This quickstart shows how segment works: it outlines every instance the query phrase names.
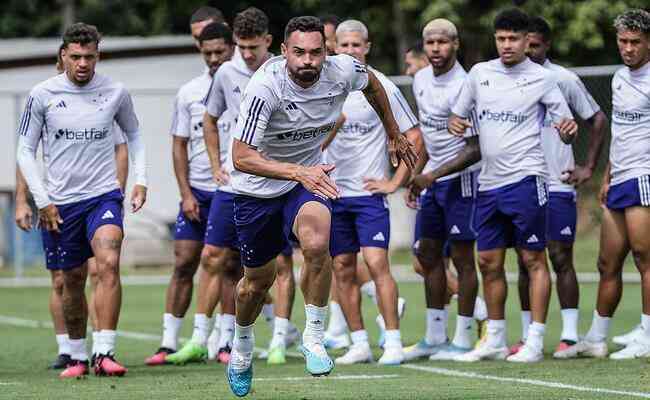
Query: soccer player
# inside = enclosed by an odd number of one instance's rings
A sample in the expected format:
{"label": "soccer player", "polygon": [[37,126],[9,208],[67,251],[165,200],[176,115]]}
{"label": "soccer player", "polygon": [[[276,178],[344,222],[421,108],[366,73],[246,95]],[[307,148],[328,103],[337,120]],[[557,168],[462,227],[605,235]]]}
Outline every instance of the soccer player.
{"label": "soccer player", "polygon": [[488,307],[488,324],[486,340],[473,350],[455,357],[456,361],[474,362],[484,359],[505,359],[508,355],[506,344],[505,305],[507,287],[504,268],[506,247],[514,245],[528,270],[531,282],[531,307],[532,321],[526,343],[517,354],[507,357],[510,362],[534,362],[543,359],[543,341],[550,291],[550,277],[546,261],[546,231],[545,227],[547,194],[545,180],[547,169],[541,142],[541,133],[544,111],[549,112],[557,132],[565,143],[570,143],[578,129],[553,73],[525,57],[529,17],[518,9],[502,11],[494,20],[495,40],[499,58],[475,65],[468,75],[448,121],[448,130],[459,137],[472,127],[478,132],[478,139],[469,140],[456,157],[429,173],[415,179],[426,186],[435,179],[461,170],[482,158],[483,164],[479,177],[479,189],[476,201],[475,218],[479,264],[483,279],[485,299]]}
{"label": "soccer player", "polygon": [[[325,163],[337,166],[329,175],[339,189],[340,196],[332,202],[332,234],[330,246],[338,293],[347,323],[351,331],[352,345],[346,354],[336,359],[336,364],[350,364],[374,361],[361,314],[360,285],[356,280],[357,254],[361,252],[376,286],[378,305],[386,325],[384,354],[377,362],[389,365],[400,364],[404,359],[399,325],[397,285],[389,270],[388,247],[390,236],[390,222],[386,196],[399,188],[408,179],[408,169],[403,164],[392,179],[387,179],[389,165],[386,136],[382,123],[361,91],[353,91],[348,97],[343,106],[345,121],[340,127],[333,130],[333,138],[327,149]],[[364,64],[371,47],[366,26],[358,20],[347,20],[338,25],[336,32],[337,54],[348,54]],[[387,93],[395,119],[401,133],[419,135],[418,122],[398,88],[382,74],[371,68],[372,72],[380,81]]]}
{"label": "soccer player", "polygon": [[[576,197],[576,188],[590,179],[597,165],[603,145],[605,128],[607,124],[607,118],[576,74],[563,67],[553,63],[546,56],[551,47],[551,28],[542,17],[535,17],[531,19],[528,37],[529,42],[527,54],[532,61],[552,71],[556,77],[560,88],[571,109],[583,119],[589,127],[589,147],[585,166],[575,164],[572,146],[563,143],[555,132],[549,115],[545,116],[544,126],[542,130],[542,144],[549,171],[548,187],[549,191],[547,210],[547,230],[548,252],[556,278],[557,292],[561,309],[562,329],[560,339],[553,356],[557,358],[563,358],[567,349],[578,341],[579,289],[573,262],[573,249],[577,220]],[[529,298],[529,276],[525,267],[520,264],[518,289],[522,310],[522,341],[509,350],[513,355],[525,341],[531,321]]]}
{"label": "soccer player", "polygon": [[332,14],[328,14],[320,17],[320,19],[324,27],[325,33],[325,43],[327,51],[327,55],[330,56],[336,55],[336,29],[340,22],[340,18],[337,16]]}
{"label": "soccer player", "polygon": [[192,37],[197,48],[200,52],[200,46],[199,37],[204,27],[212,23],[220,23],[226,25],[228,25],[225,20],[223,13],[218,9],[208,6],[201,6],[193,12],[190,18],[190,28]]}
{"label": "soccer player", "polygon": [[[192,298],[193,278],[197,270],[204,245],[206,234],[210,232],[208,216],[217,186],[214,180],[204,140],[203,115],[205,108],[203,101],[207,95],[214,75],[221,65],[232,57],[233,51],[232,31],[223,23],[212,23],[205,26],[199,37],[200,50],[208,70],[181,87],[176,97],[171,129],[173,140],[173,155],[174,169],[181,197],[180,210],[177,218],[174,240],[175,268],[166,295],[166,308],[163,317],[163,337],[160,349],[145,361],[147,365],[159,365],[169,362],[179,364],[204,359],[207,355],[207,339],[212,326],[210,317],[219,299],[221,281],[204,262],[199,282],[196,314],[194,319],[195,333],[192,340],[177,353],[178,333]],[[232,119],[224,119],[224,123],[234,123]]]}
{"label": "soccer player", "polygon": [[611,359],[630,359],[650,356],[650,12],[638,9],[631,9],[618,16],[614,22],[619,53],[625,66],[616,72],[612,81],[612,139],[610,147],[609,161],[600,194],[603,209],[598,266],[600,277],[596,308],[590,329],[584,339],[571,348],[574,354],[596,357],[605,357],[608,353],[607,340],[610,323],[622,295],[622,270],[624,261],[630,250],[641,277],[642,314],[640,332],[636,333],[623,349],[610,355]]}
{"label": "soccer player", "polygon": [[288,238],[299,243],[305,259],[300,281],[305,300],[306,323],[301,349],[306,361],[307,371],[314,376],[328,375],[334,366],[323,345],[324,324],[327,314],[327,299],[330,282],[331,259],[329,253],[331,209],[330,200],[339,197],[338,189],[329,176],[335,166],[320,164],[322,142],[340,114],[344,102],[350,92],[362,90],[384,123],[390,139],[391,160],[403,159],[411,169],[417,158],[406,137],[402,136],[392,114],[386,93],[376,76],[362,64],[346,54],[326,58],[324,28],[318,18],[309,16],[291,18],[285,29],[284,42],[281,47],[283,56],[270,59],[254,74],[244,92],[236,132],[233,138],[232,154],[235,170],[230,178],[235,191],[235,220],[241,247],[244,276],[237,286],[236,331],[227,375],[232,392],[241,397],[250,391],[252,376],[253,326],[265,294],[273,283],[276,268],[273,260],[286,244]]}
{"label": "soccer player", "polygon": [[[126,136],[136,182],[131,197],[132,212],[137,212],[146,201],[146,157],[130,95],[121,84],[94,72],[99,55],[100,35],[94,26],[78,23],[68,27],[63,36],[65,73],[49,79],[35,86],[30,93],[20,125],[17,160],[39,211],[48,269],[63,269],[63,314],[70,339],[71,361],[61,374],[61,378],[78,377],[88,374],[88,359],[85,340],[87,319],[86,299],[84,291],[87,273],[86,261],[94,255],[97,261],[98,277],[95,302],[98,333],[97,338],[95,375],[123,375],[128,371],[114,359],[116,331],[121,301],[121,288],[119,276],[119,256],[123,237],[122,224],[122,195],[116,175],[113,122],[117,123]],[[46,172],[45,180],[40,177],[36,160],[36,148],[43,137]]]}
{"label": "soccer player", "polygon": [[414,77],[417,72],[422,69],[430,65],[427,55],[424,50],[422,41],[418,40],[418,41],[414,43],[412,47],[407,50],[404,57],[404,63],[406,67],[405,74],[409,76]]}

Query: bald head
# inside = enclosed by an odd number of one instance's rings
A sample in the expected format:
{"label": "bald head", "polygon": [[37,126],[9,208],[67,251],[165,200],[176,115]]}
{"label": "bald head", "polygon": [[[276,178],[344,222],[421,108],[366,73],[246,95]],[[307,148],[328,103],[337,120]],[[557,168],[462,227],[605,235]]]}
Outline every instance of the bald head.
{"label": "bald head", "polygon": [[447,37],[452,40],[458,39],[458,32],[456,26],[450,21],[446,19],[439,18],[431,21],[424,27],[422,34],[423,39],[425,39],[429,36],[434,35],[442,35]]}

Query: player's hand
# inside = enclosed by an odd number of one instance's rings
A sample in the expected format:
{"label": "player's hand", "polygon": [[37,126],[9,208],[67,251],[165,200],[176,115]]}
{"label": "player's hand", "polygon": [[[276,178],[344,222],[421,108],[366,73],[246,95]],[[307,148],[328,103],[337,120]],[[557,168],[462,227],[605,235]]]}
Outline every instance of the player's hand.
{"label": "player's hand", "polygon": [[564,118],[559,123],[555,125],[556,130],[557,129],[561,139],[564,143],[569,144],[573,142],[577,136],[578,130],[578,126],[576,122],[572,119]]}
{"label": "player's hand", "polygon": [[397,190],[398,186],[390,180],[386,179],[382,179],[364,178],[364,190],[369,191],[374,194],[389,194],[393,193]]}
{"label": "player's hand", "polygon": [[135,185],[132,191],[131,200],[132,212],[134,213],[138,212],[142,208],[146,201],[147,193],[147,187],[140,185]]}
{"label": "player's hand", "polygon": [[60,233],[59,225],[63,223],[63,219],[59,216],[58,208],[53,204],[49,204],[49,205],[39,210],[39,220],[41,224],[47,231],[56,232]]}
{"label": "player's hand", "polygon": [[409,185],[406,190],[404,194],[404,198],[406,206],[409,208],[413,209],[417,209],[417,203],[420,195],[420,191],[416,191],[418,190],[413,185]]}
{"label": "player's hand", "polygon": [[455,115],[451,115],[448,120],[448,131],[453,135],[461,137],[465,134],[466,129],[471,128],[473,124],[469,120],[461,118]]}
{"label": "player's hand", "polygon": [[593,174],[593,169],[577,165],[573,170],[569,170],[563,171],[562,177],[562,181],[569,184],[573,185],[577,187],[581,185],[587,181],[591,178]]}
{"label": "player's hand", "polygon": [[418,190],[418,193],[425,189],[429,188],[435,182],[435,178],[431,172],[424,174],[420,174],[413,177],[412,184],[414,190]]}
{"label": "player's hand", "polygon": [[219,186],[226,185],[229,183],[230,177],[228,173],[223,167],[218,167],[213,173],[213,178],[214,182],[218,184]]}
{"label": "player's hand", "polygon": [[15,216],[15,221],[18,227],[23,230],[27,232],[31,230],[33,225],[32,221],[33,215],[31,208],[27,202],[20,201],[16,203]]}
{"label": "player's hand", "polygon": [[195,197],[190,193],[182,198],[181,208],[184,215],[191,221],[196,221],[196,222],[200,221],[200,211],[199,204]]}
{"label": "player's hand", "polygon": [[417,162],[418,158],[414,145],[409,141],[405,135],[399,134],[388,140],[388,148],[389,156],[392,166],[396,169],[399,165],[399,160],[404,161],[409,170],[413,170]]}
{"label": "player's hand", "polygon": [[334,170],[335,166],[331,164],[323,164],[310,167],[301,166],[297,172],[295,180],[302,184],[309,191],[325,198],[334,199],[339,198],[339,191],[332,179],[327,175]]}
{"label": "player's hand", "polygon": [[607,197],[610,185],[609,181],[603,180],[598,196],[598,199],[602,207],[605,207],[607,202]]}

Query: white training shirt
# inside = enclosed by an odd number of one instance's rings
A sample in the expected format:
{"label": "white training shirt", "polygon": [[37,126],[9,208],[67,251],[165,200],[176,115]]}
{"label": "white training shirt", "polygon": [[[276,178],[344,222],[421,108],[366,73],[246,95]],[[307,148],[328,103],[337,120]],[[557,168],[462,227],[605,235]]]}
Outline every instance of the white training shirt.
{"label": "white training shirt", "polygon": [[[52,202],[56,205],[76,202],[95,197],[119,188],[116,176],[115,141],[114,121],[126,135],[136,184],[146,186],[146,159],[143,145],[140,139],[139,126],[130,95],[122,85],[101,74],[95,74],[90,82],[81,87],[72,83],[65,74],[60,74],[35,86],[30,93],[19,126],[18,162],[38,207],[43,208]],[[43,159],[45,166],[45,180],[41,180],[35,158],[37,147],[43,141]]]}
{"label": "white training shirt", "polygon": [[555,124],[563,118],[572,118],[571,112],[557,84],[557,80],[552,72],[526,58],[525,60],[510,68],[497,59],[477,64],[470,71],[461,91],[457,102],[452,108],[452,113],[465,118],[470,117],[474,108],[474,124],[478,131],[483,164],[479,177],[479,190],[484,191],[494,189],[517,182],[529,175],[547,177],[546,163],[541,143],[541,130],[547,110]]}
{"label": "white training shirt", "polygon": [[[326,151],[325,163],[336,165],[334,171],[330,174],[340,191],[341,197],[372,196],[371,192],[364,190],[364,178],[384,179],[389,176],[390,169],[387,147],[387,138],[385,130],[380,118],[366,99],[362,91],[354,91],[349,94],[343,105],[343,113],[346,119]],[[390,104],[391,110],[401,133],[405,132],[418,124],[417,120],[404,97],[396,85],[381,73],[372,68],[369,68],[379,80],[386,91]]]}
{"label": "white training shirt", "polygon": [[610,150],[611,176],[611,184],[615,185],[630,179],[637,178],[641,176],[650,175],[650,61],[643,66],[633,72],[627,67],[620,68],[615,74],[612,81],[613,104],[611,129],[612,135]]}
{"label": "white training shirt", "polygon": [[203,131],[203,118],[205,111],[203,101],[206,97],[212,81],[209,71],[205,72],[188,82],[179,89],[175,100],[171,128],[171,135],[188,139],[189,183],[191,187],[206,191],[214,191],[218,188],[214,181],[210,162],[206,148]]}
{"label": "white training shirt", "polygon": [[[548,184],[550,192],[576,192],[573,185],[562,182],[561,177],[564,171],[575,169],[575,163],[572,145],[562,142],[552,121],[551,117],[548,112],[545,117],[542,133],[542,145],[546,159],[549,172]],[[556,78],[560,89],[571,110],[585,120],[592,118],[601,109],[598,105],[577,75],[571,71],[559,65],[552,63],[547,59],[542,66],[551,71]]]}
{"label": "white training shirt", "polygon": [[[448,130],[448,119],[451,113],[451,109],[459,95],[467,75],[462,66],[458,62],[447,72],[438,76],[434,75],[433,69],[430,65],[422,69],[415,74],[412,89],[418,108],[421,127],[423,138],[429,159],[423,171],[433,171],[457,156],[466,144],[464,139],[451,134]],[[441,181],[457,178],[463,171],[437,179]],[[481,168],[479,161],[465,170],[473,171]],[[474,129],[467,129],[466,137],[474,135]]]}
{"label": "white training shirt", "polygon": [[[257,148],[263,156],[274,160],[308,166],[313,166],[321,163],[321,145],[327,135],[332,129],[341,113],[344,102],[350,92],[364,89],[368,83],[368,74],[365,66],[348,55],[327,56],[323,64],[319,80],[308,88],[302,88],[292,81],[288,75],[286,60],[282,57],[272,58],[255,72],[244,92],[234,138]],[[272,179],[248,174],[235,170],[232,176],[233,189],[238,193],[261,198],[272,198],[280,196],[292,189],[298,182]]]}

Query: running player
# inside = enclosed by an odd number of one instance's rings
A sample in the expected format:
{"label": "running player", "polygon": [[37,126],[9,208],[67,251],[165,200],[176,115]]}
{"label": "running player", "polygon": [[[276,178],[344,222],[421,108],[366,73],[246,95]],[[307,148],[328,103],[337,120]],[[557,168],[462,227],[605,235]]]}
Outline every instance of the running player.
{"label": "running player", "polygon": [[[379,364],[400,364],[404,359],[399,325],[397,285],[389,270],[388,247],[390,236],[390,220],[386,196],[399,188],[408,179],[408,170],[403,163],[391,180],[387,179],[389,167],[386,136],[382,123],[361,91],[354,91],[347,98],[343,107],[344,123],[332,132],[333,139],[327,148],[325,163],[337,166],[330,176],[339,188],[340,197],[332,202],[332,235],[330,247],[338,292],[346,319],[351,331],[352,345],[346,354],[336,359],[336,364],[349,364],[374,361],[361,314],[360,285],[356,280],[357,254],[361,252],[376,286],[378,305],[386,325],[384,354],[379,360]],[[337,54],[348,54],[364,64],[371,45],[366,26],[358,20],[347,20],[338,25],[336,32]],[[396,121],[402,134],[420,136],[418,122],[398,88],[382,74],[370,68],[386,90]]]}
{"label": "running player", "polygon": [[528,269],[531,282],[531,304],[532,320],[527,341],[520,351],[507,359],[514,362],[534,362],[542,359],[546,316],[550,294],[550,277],[545,256],[546,234],[545,226],[547,193],[544,180],[547,170],[541,143],[541,133],[544,108],[549,112],[560,136],[565,143],[572,142],[578,126],[571,118],[571,113],[552,73],[529,60],[525,55],[529,17],[520,10],[513,9],[501,12],[494,21],[496,47],[500,58],[475,65],[468,75],[448,122],[448,130],[459,137],[472,126],[471,117],[479,139],[469,141],[456,157],[429,173],[416,179],[426,184],[435,178],[459,171],[483,157],[476,203],[477,246],[488,311],[487,339],[474,350],[456,357],[457,361],[473,362],[483,359],[503,359],[507,357],[505,315],[506,284],[504,266],[506,248],[514,244]]}
{"label": "running player", "polygon": [[[144,205],[146,197],[146,165],[144,148],[140,139],[138,123],[130,96],[123,86],[102,75],[94,73],[98,59],[100,35],[94,26],[78,23],[69,27],[64,34],[62,54],[66,72],[45,81],[32,88],[20,125],[17,158],[21,170],[39,210],[47,265],[51,269],[62,269],[64,278],[63,297],[64,317],[70,339],[71,361],[61,374],[61,378],[78,377],[88,374],[88,359],[86,345],[87,308],[84,290],[87,272],[86,260],[95,255],[99,278],[95,296],[98,329],[97,358],[95,369],[96,375],[123,375],[128,371],[114,360],[116,331],[121,301],[121,288],[119,276],[119,257],[123,235],[122,228],[122,195],[116,175],[113,121],[117,123],[126,135],[136,183],[132,191],[131,204],[134,213]],[[45,180],[40,177],[36,160],[36,148],[43,137],[46,172]]]}
{"label": "running player", "polygon": [[620,55],[625,66],[616,72],[612,81],[613,104],[611,129],[612,135],[609,160],[600,194],[603,209],[598,266],[600,278],[597,302],[590,330],[582,340],[568,350],[576,354],[604,358],[608,353],[607,340],[610,323],[622,295],[622,269],[625,258],[631,250],[641,277],[642,311],[641,329],[623,349],[610,355],[611,359],[627,359],[643,357],[650,357],[650,12],[633,8],[618,16],[614,22],[617,33],[617,42]]}
{"label": "running player", "polygon": [[418,41],[414,43],[412,47],[407,50],[404,57],[404,63],[406,67],[405,74],[409,76],[414,77],[417,72],[422,69],[430,65],[427,55],[424,50],[422,41],[418,39]]}
{"label": "running player", "polygon": [[366,70],[365,66],[347,55],[326,57],[324,27],[317,17],[305,16],[292,18],[286,26],[282,50],[283,56],[270,59],[254,74],[244,92],[232,149],[235,170],[232,175],[232,183],[235,190],[235,219],[245,272],[237,288],[237,319],[235,337],[227,374],[231,389],[237,396],[244,396],[250,391],[252,376],[253,326],[265,294],[273,283],[275,275],[274,259],[286,244],[288,238],[299,243],[305,259],[300,281],[305,300],[306,323],[301,350],[305,356],[307,371],[315,376],[328,375],[334,366],[323,345],[324,323],[326,317],[331,263],[329,248],[331,211],[330,200],[338,197],[338,189],[328,175],[336,167],[321,164],[321,144],[339,116],[346,97],[352,91],[363,90],[373,107],[381,117],[394,150],[391,159],[404,159],[411,169],[417,157],[407,139],[401,135],[392,114],[386,93],[374,74]]}
{"label": "running player", "polygon": [[[589,127],[589,147],[585,166],[575,164],[572,146],[564,144],[554,132],[550,116],[546,116],[542,133],[542,144],[549,171],[549,193],[547,211],[547,230],[548,252],[556,278],[557,292],[561,309],[562,325],[562,333],[554,354],[554,358],[564,358],[566,349],[578,341],[579,288],[573,263],[573,246],[577,222],[576,188],[591,178],[599,160],[604,139],[604,130],[607,124],[607,118],[576,74],[563,67],[553,63],[546,56],[551,47],[551,28],[542,17],[533,17],[531,21],[528,37],[529,43],[527,54],[532,61],[539,64],[552,71],[556,77],[560,88],[571,109],[583,119]],[[527,269],[520,263],[518,288],[522,311],[522,341],[512,347],[510,353],[514,354],[525,341],[531,320],[529,298],[529,280]]]}

